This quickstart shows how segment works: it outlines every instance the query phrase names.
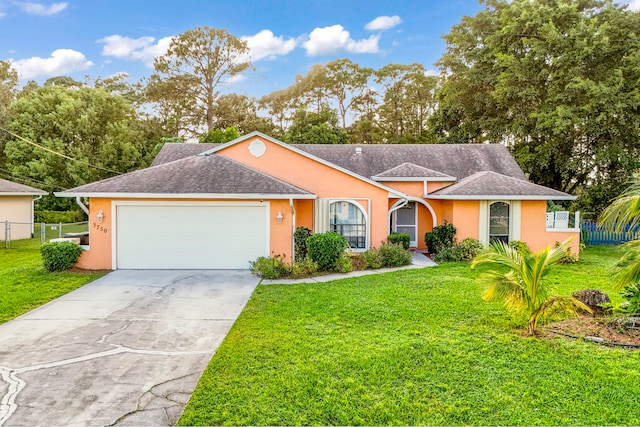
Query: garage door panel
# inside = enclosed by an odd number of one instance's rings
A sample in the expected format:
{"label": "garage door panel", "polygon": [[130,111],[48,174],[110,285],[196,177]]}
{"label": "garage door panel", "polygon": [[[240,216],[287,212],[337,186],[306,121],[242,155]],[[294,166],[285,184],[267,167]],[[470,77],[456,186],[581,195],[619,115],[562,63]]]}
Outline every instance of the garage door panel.
{"label": "garage door panel", "polygon": [[268,255],[268,205],[219,204],[202,206],[190,205],[121,205],[117,207],[117,268],[190,269],[212,268],[221,269],[248,269],[250,260]]}

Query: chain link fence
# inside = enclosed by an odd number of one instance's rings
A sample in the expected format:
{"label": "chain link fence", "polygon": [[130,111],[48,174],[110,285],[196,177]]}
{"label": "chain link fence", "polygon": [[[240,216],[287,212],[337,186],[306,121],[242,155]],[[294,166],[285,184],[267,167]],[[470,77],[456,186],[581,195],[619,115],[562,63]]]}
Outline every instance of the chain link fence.
{"label": "chain link fence", "polygon": [[41,244],[52,239],[68,237],[75,237],[86,241],[80,244],[88,244],[88,222],[61,223],[53,224],[25,222],[15,222],[5,221],[0,223],[0,242],[4,242],[4,248],[11,248],[11,241],[30,239],[39,239]]}

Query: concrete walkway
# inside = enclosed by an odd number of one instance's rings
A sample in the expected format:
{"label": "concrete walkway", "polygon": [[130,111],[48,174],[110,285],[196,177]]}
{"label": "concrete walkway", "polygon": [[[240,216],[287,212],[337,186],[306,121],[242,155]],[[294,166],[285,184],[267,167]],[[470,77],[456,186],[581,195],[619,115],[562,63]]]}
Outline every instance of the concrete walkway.
{"label": "concrete walkway", "polygon": [[123,271],[117,271],[0,326],[0,425],[16,426],[131,425],[175,425],[207,364],[247,302],[259,280],[247,271]]}
{"label": "concrete walkway", "polygon": [[264,284],[288,284],[311,283],[319,283],[342,279],[353,277],[357,277],[390,272],[402,270],[438,266],[435,262],[420,252],[414,250],[412,264],[406,266],[394,268],[386,268],[371,270],[364,270],[354,271],[347,273],[343,273],[323,275],[309,278],[297,279],[282,279],[270,280],[264,279],[259,283]]}

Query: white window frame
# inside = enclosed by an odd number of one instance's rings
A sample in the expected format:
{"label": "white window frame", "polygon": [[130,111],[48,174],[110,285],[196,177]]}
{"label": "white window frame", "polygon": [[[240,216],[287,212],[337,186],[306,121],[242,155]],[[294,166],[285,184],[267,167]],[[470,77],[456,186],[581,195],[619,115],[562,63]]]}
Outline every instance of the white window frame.
{"label": "white window frame", "polygon": [[328,226],[327,230],[330,230],[330,217],[331,205],[335,203],[346,202],[351,204],[355,206],[363,215],[365,223],[365,243],[364,248],[350,248],[350,251],[355,252],[363,252],[367,250],[370,246],[370,227],[371,227],[369,215],[358,200],[364,200],[368,202],[368,207],[370,211],[371,207],[371,203],[370,199],[328,199],[328,203],[326,205],[326,213],[328,221]]}
{"label": "white window frame", "polygon": [[489,240],[490,220],[490,206],[494,203],[501,202],[509,205],[509,234],[508,241],[521,240],[521,201],[517,200],[481,200],[480,203],[479,228],[479,240],[483,245],[488,246],[490,242]]}

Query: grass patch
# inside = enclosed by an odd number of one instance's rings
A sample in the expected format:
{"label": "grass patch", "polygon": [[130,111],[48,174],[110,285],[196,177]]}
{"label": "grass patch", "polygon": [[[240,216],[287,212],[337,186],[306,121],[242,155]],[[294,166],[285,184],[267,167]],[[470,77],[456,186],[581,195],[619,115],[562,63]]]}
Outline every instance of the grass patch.
{"label": "grass patch", "polygon": [[[640,413],[630,409],[640,406],[637,384],[640,380],[640,353],[610,348],[563,338],[544,340],[520,337],[515,328],[523,324],[509,316],[499,304],[481,300],[482,286],[477,279],[485,268],[470,269],[465,262],[431,268],[404,271],[317,284],[259,286],[235,325],[210,362],[179,423],[185,425],[640,425]],[[611,289],[609,266],[622,254],[619,248],[588,248],[578,264],[561,266],[552,279],[557,281],[558,292],[564,294],[583,288],[600,288],[614,297],[618,294]]]}
{"label": "grass patch", "polygon": [[3,323],[31,310],[51,300],[69,292],[104,275],[103,273],[49,273],[43,266],[39,250],[40,242],[39,233],[34,239],[12,241],[9,249],[4,248],[3,241],[0,250],[0,296],[0,323]]}

